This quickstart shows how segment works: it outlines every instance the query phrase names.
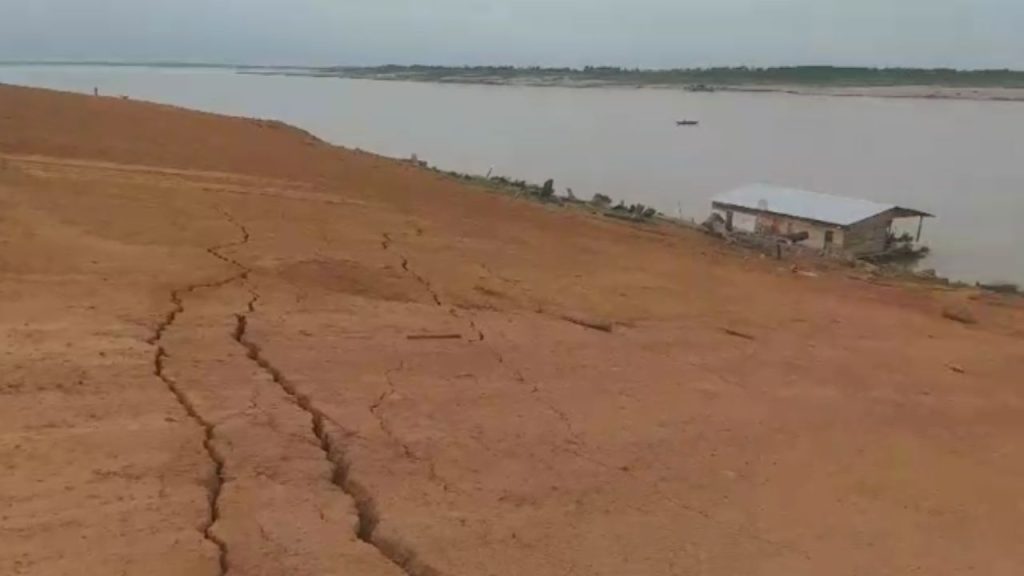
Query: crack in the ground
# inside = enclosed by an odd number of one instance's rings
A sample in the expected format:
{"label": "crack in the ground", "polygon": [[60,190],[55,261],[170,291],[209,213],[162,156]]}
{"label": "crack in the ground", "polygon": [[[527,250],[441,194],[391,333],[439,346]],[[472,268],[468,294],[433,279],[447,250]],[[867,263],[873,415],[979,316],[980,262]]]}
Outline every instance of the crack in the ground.
{"label": "crack in the ground", "polygon": [[384,403],[397,394],[393,375],[405,369],[404,361],[401,361],[398,367],[385,371],[385,377],[388,387],[370,407],[370,412],[376,419],[380,429],[390,442],[399,447],[406,459],[426,466],[429,480],[441,487],[443,491],[447,493],[452,491],[450,485],[437,471],[433,460],[419,454],[407,444],[401,440],[394,431],[383,413]]}
{"label": "crack in the ground", "polygon": [[[568,443],[579,448],[585,444],[580,435],[573,425],[571,420],[565,411],[557,407],[554,403],[541,398],[539,402],[558,419],[565,429],[569,438]],[[530,387],[531,394],[536,395],[541,395],[541,388],[534,383],[530,383],[518,368],[511,368],[515,380],[522,384]],[[498,355],[501,363],[504,363],[504,358],[492,347],[489,348]],[[588,459],[576,451],[570,452],[582,458]]]}
{"label": "crack in the ground", "polygon": [[230,213],[224,210],[219,210],[225,219],[237,228],[241,235],[240,240],[229,243],[211,247],[206,249],[209,254],[225,263],[233,266],[240,270],[240,274],[234,280],[239,280],[246,281],[251,273],[251,269],[240,262],[236,259],[222,253],[222,251],[231,248],[247,245],[251,237],[250,233],[246,226],[237,221]]}
{"label": "crack in the ground", "polygon": [[[424,277],[411,268],[408,258],[401,254],[398,254],[401,263],[401,267],[403,271],[411,275],[427,292],[431,297],[436,306],[440,307],[443,306],[442,300],[430,282]],[[382,233],[383,240],[381,244],[383,251],[391,251],[391,247],[394,241],[390,234]]]}
{"label": "crack in the ground", "polygon": [[[464,317],[459,308],[452,306],[448,311],[451,316],[465,323],[478,338],[477,342],[482,343],[497,360],[499,364],[506,366],[505,357],[495,346],[486,342],[486,335],[472,317]],[[551,402],[541,399],[541,403],[558,418],[565,428],[570,439],[570,445],[583,446],[583,440],[575,429],[567,413],[559,408]],[[430,282],[410,268],[409,259],[399,252],[402,269],[413,276],[432,294],[437,305],[444,306]],[[508,366],[517,382],[530,386],[531,394],[538,395],[541,389],[535,384],[529,384],[520,369]],[[382,246],[388,251],[394,242],[390,234],[384,232]]]}
{"label": "crack in the ground", "polygon": [[[543,397],[541,388],[535,383],[530,383],[520,369],[508,363],[499,349],[491,342],[486,342],[486,335],[472,317],[464,317],[460,309],[453,306],[448,311],[450,315],[467,324],[470,329],[478,335],[478,341],[493,354],[499,364],[510,370],[515,380],[529,388],[531,394],[538,398],[539,402],[557,418],[564,427],[569,440],[563,451],[577,458],[609,471],[632,475],[629,465],[616,466],[584,453],[586,444],[566,412],[550,401]],[[809,558],[806,552],[789,544],[778,542],[743,529],[737,529],[715,517],[706,511],[679,501],[662,494],[672,504],[702,518],[706,521],[723,526],[733,531],[738,535],[778,549],[796,553]],[[383,419],[378,413],[386,399],[394,394],[394,384],[391,378],[392,370],[385,374],[390,388],[381,395],[371,408],[385,433],[401,446],[408,457],[415,458],[414,453],[410,450],[387,429]],[[412,269],[406,256],[396,252],[401,261],[401,267],[427,289],[438,306],[444,306],[430,282]],[[558,316],[559,320],[570,322],[587,329],[605,332],[613,332],[613,325],[569,316]],[[385,251],[392,251],[393,238],[385,232],[382,247]]]}
{"label": "crack in the ground", "polygon": [[[476,334],[478,342],[483,342],[486,340],[486,336],[482,329],[478,326],[472,317],[463,317],[458,308],[452,306],[449,310],[449,314],[453,317],[467,324],[471,330]],[[504,363],[504,359],[497,351],[492,349],[499,358],[499,363]]]}
{"label": "crack in the ground", "polygon": [[219,505],[219,499],[223,483],[224,458],[217,452],[213,444],[215,433],[215,425],[201,416],[190,399],[172,378],[165,373],[165,361],[167,354],[164,346],[158,346],[154,361],[155,375],[165,383],[171,393],[189,417],[204,430],[203,447],[214,466],[214,475],[207,487],[207,496],[209,508],[209,515],[202,527],[204,538],[213,544],[218,549],[218,562],[221,576],[228,573],[228,553],[226,543],[214,534],[213,529],[220,516]]}
{"label": "crack in the ground", "polygon": [[[507,364],[503,354],[492,344],[488,342],[485,333],[471,316],[464,316],[461,310],[453,306],[448,311],[451,316],[466,324],[478,338],[477,342],[482,344],[497,360],[499,364],[510,370],[515,380],[520,383],[530,387],[530,393],[538,398],[538,402],[556,417],[565,429],[568,436],[568,443],[577,448],[569,451],[584,459],[588,459],[577,450],[584,445],[583,439],[572,423],[567,413],[552,402],[543,398],[537,385],[529,383],[520,369]],[[414,277],[429,290],[438,306],[443,305],[433,288],[430,282],[411,269],[408,258],[399,252],[402,269]],[[394,242],[390,234],[384,232],[382,246],[388,251]],[[388,393],[384,394],[373,407],[377,409]],[[393,387],[389,374],[387,375],[389,383]],[[587,325],[588,329],[594,326]],[[401,441],[395,440],[401,445]]]}
{"label": "crack in the ground", "polygon": [[206,252],[224,262],[237,266],[241,272],[219,280],[192,284],[185,287],[172,290],[170,296],[172,307],[157,326],[147,343],[155,348],[153,363],[153,374],[163,382],[184,411],[204,432],[203,447],[214,467],[214,474],[207,488],[207,496],[209,508],[208,516],[202,527],[204,538],[213,544],[218,550],[218,562],[221,576],[226,575],[229,569],[227,544],[212,531],[220,517],[219,500],[224,484],[224,472],[225,460],[217,451],[214,445],[216,425],[201,414],[193,401],[173,378],[166,373],[166,361],[169,355],[162,342],[166,333],[185,310],[184,297],[199,290],[218,288],[246,278],[249,272],[246,268],[230,258],[221,254],[221,250],[245,244],[249,241],[249,233],[244,227],[240,227],[243,233],[241,240],[206,248]]}
{"label": "crack in the ground", "polygon": [[[333,439],[325,426],[326,421],[332,423],[349,436],[353,435],[328,417],[313,402],[311,398],[296,387],[264,354],[260,346],[249,337],[248,326],[248,314],[238,314],[235,335],[236,340],[247,352],[248,358],[260,367],[311,419],[312,431],[326,459],[332,468],[332,482],[343,492],[353,499],[357,518],[356,535],[360,540],[376,549],[386,559],[409,576],[435,576],[438,572],[422,563],[411,549],[376,534],[380,519],[375,500],[367,489],[352,478],[350,471],[351,465],[344,446]],[[258,294],[254,294],[249,304],[249,312],[255,312]]]}

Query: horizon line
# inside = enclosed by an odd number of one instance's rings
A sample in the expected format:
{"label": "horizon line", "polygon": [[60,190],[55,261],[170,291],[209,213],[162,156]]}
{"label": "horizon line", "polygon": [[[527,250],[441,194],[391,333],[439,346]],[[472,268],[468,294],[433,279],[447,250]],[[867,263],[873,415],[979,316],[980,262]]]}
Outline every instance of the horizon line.
{"label": "horizon line", "polygon": [[986,72],[1007,72],[1024,73],[1024,68],[997,68],[989,67],[969,68],[892,65],[785,64],[763,66],[746,64],[716,65],[676,67],[651,67],[601,64],[592,64],[567,66],[549,65],[492,64],[401,64],[397,63],[379,64],[337,64],[321,65],[299,64],[270,64],[162,59],[148,60],[114,60],[92,59],[85,60],[63,59],[19,59],[15,60],[0,60],[0,66],[29,66],[33,65],[48,66],[123,66],[127,67],[166,66],[206,68],[251,68],[280,69],[284,68],[318,70],[346,68],[351,69],[373,69],[393,67],[404,68],[438,68],[471,69],[494,68],[529,70],[561,70],[584,71],[588,69],[608,69],[635,72],[653,72],[719,70],[768,70],[822,68],[840,69],[938,71],[971,73]]}

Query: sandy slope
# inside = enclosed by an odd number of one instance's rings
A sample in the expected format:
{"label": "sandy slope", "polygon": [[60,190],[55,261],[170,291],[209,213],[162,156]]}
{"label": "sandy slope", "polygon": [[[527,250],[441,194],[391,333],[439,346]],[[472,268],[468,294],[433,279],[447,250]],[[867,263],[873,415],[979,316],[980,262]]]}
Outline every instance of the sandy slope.
{"label": "sandy slope", "polygon": [[[646,574],[1020,574],[1024,569],[1024,447],[1024,312],[1018,302],[931,287],[875,285],[834,270],[813,278],[734,252],[689,231],[639,228],[498,197],[395,162],[327,146],[292,128],[138,103],[0,87],[0,506],[0,574],[311,574]],[[966,306],[979,322],[966,326],[941,317],[946,305]],[[590,329],[568,319],[615,324],[612,333]]]}

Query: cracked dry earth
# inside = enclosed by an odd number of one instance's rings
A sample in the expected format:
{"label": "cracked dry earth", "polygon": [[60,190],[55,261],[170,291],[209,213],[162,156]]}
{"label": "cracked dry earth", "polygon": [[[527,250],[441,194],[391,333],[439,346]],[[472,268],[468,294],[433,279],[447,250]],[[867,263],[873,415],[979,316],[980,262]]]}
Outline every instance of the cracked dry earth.
{"label": "cracked dry earth", "polygon": [[[0,574],[63,575],[698,575],[1024,574],[1024,311],[1018,301],[970,291],[872,281],[846,270],[822,269],[816,279],[713,243],[692,232],[656,226],[638,228],[492,195],[402,163],[332,147],[277,123],[219,117],[147,104],[0,86]],[[941,315],[950,306],[966,309],[978,322],[959,324]]]}

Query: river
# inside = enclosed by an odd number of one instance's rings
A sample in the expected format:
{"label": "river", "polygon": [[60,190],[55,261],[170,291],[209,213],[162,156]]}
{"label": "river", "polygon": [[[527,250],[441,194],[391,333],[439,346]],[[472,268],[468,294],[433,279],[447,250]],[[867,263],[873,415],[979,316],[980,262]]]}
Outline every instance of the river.
{"label": "river", "polygon": [[[655,206],[665,213],[703,219],[715,194],[750,182],[766,182],[870,199],[925,210],[939,217],[926,223],[924,238],[934,252],[922,265],[957,280],[1024,282],[1024,103],[958,100],[899,99],[732,93],[689,93],[675,90],[607,88],[591,89],[453,85],[236,74],[227,70],[62,66],[0,66],[0,82],[91,93],[95,86],[105,95],[121,95],[219,113],[277,119],[302,127],[333,143],[407,159],[412,153],[440,168],[482,174],[489,172],[539,182],[553,177],[560,192],[571,187],[577,196],[588,198],[595,193]],[[676,127],[676,119],[699,119],[697,127]]]}

